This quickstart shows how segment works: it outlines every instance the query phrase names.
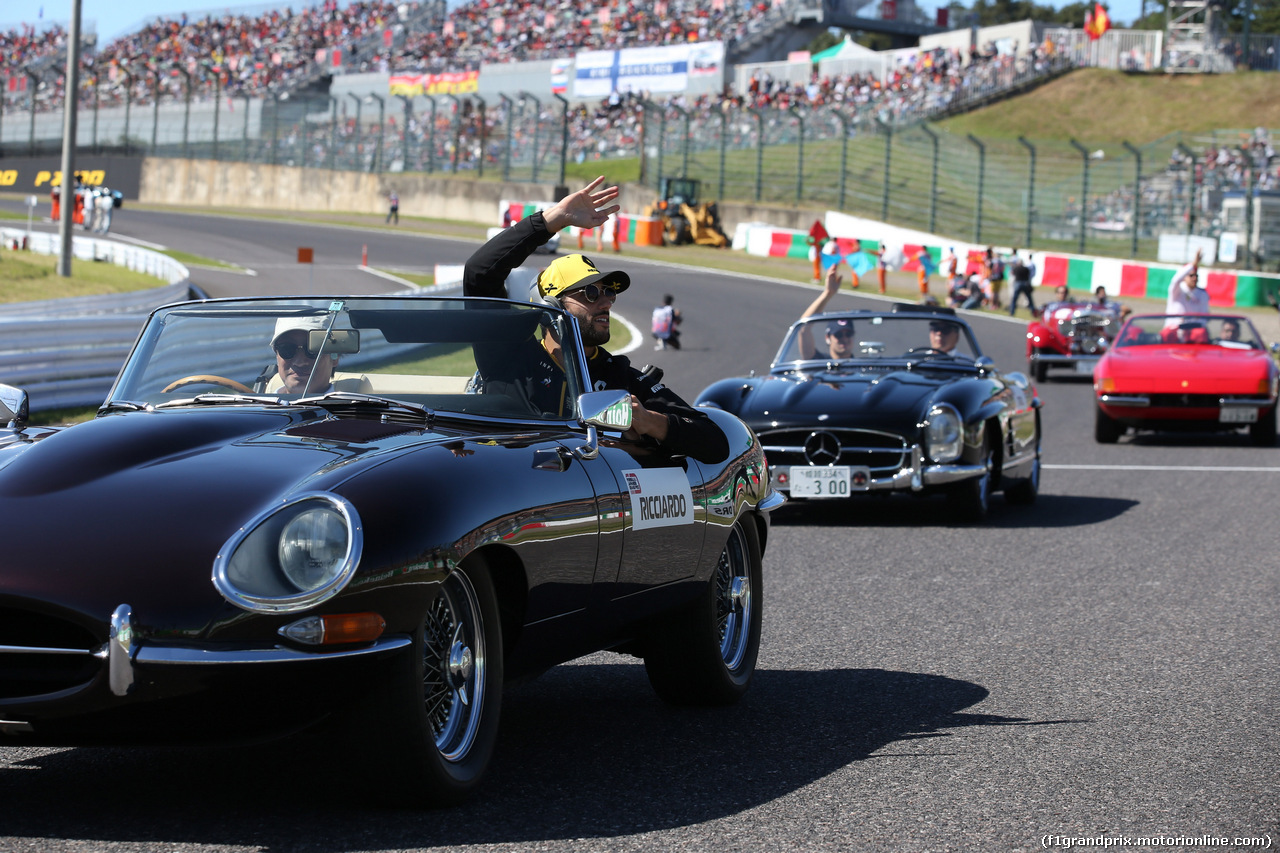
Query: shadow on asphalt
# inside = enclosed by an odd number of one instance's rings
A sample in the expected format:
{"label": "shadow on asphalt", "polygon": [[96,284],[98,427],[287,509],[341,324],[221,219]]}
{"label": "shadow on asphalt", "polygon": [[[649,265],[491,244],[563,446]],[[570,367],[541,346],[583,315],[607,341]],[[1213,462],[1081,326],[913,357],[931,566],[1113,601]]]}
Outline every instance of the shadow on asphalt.
{"label": "shadow on asphalt", "polygon": [[759,671],[748,695],[733,708],[679,709],[663,705],[650,689],[643,666],[632,662],[561,666],[507,693],[497,757],[481,792],[464,806],[440,811],[391,810],[367,805],[377,801],[380,779],[351,777],[316,737],[236,749],[74,749],[9,759],[11,767],[0,770],[0,837],[69,839],[125,844],[152,843],[245,846],[266,851],[338,851],[476,844],[518,844],[589,837],[615,837],[701,823],[768,803],[897,743],[932,738],[934,746],[894,751],[897,760],[930,762],[936,755],[973,748],[948,739],[952,730],[994,726],[1063,724],[964,712],[989,694],[982,686],[941,676],[879,670]]}
{"label": "shadow on asphalt", "polygon": [[771,524],[790,527],[829,526],[857,528],[882,527],[940,528],[977,526],[996,529],[1055,528],[1094,525],[1115,519],[1139,503],[1135,500],[1084,495],[1039,495],[1036,502],[1029,506],[1008,505],[999,493],[992,497],[987,520],[975,523],[961,523],[952,519],[943,497],[939,495],[921,496],[878,494],[838,500],[790,500],[771,514]]}

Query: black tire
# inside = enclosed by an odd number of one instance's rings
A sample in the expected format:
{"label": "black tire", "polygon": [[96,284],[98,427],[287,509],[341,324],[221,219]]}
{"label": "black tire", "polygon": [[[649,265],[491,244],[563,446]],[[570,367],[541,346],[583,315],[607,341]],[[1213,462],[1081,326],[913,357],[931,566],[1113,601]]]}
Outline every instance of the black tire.
{"label": "black tire", "polygon": [[762,557],[755,521],[747,516],[734,524],[704,593],[699,600],[659,626],[648,639],[644,659],[649,681],[660,698],[672,705],[726,706],[739,700],[748,688],[756,665],[762,626]]}
{"label": "black tire", "polygon": [[[1029,505],[1034,504],[1038,496],[1041,473],[1040,442],[1038,436],[1035,455],[1030,476],[1012,483],[1004,489],[1006,503],[1014,505]],[[1037,436],[1039,432],[1039,422],[1037,417]]]}
{"label": "black tire", "polygon": [[412,652],[396,665],[383,689],[371,696],[359,725],[360,747],[380,781],[379,790],[410,806],[449,806],[463,801],[480,783],[492,757],[498,733],[503,675],[502,638],[495,590],[486,567],[479,563],[467,563],[450,574],[438,587],[413,637]]}
{"label": "black tire", "polygon": [[1047,372],[1047,364],[1038,358],[1030,361],[1029,368],[1034,382],[1042,383],[1046,380]]}
{"label": "black tire", "polygon": [[1269,447],[1275,445],[1277,437],[1277,408],[1273,406],[1268,413],[1261,416],[1258,421],[1250,425],[1249,432],[1252,443],[1257,446]]}
{"label": "black tire", "polygon": [[1115,444],[1126,429],[1120,423],[1104,413],[1100,408],[1095,408],[1095,439],[1097,443],[1108,444]]}
{"label": "black tire", "polygon": [[984,443],[982,461],[985,471],[981,476],[965,480],[950,487],[948,494],[948,502],[952,517],[959,522],[976,523],[986,520],[990,509],[990,500],[994,476],[994,452],[989,434]]}

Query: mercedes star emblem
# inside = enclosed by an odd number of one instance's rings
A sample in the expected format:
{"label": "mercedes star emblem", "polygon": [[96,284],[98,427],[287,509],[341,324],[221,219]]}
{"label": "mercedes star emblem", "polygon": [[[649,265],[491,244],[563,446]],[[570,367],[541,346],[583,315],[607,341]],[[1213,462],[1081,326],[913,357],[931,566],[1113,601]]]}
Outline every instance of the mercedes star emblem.
{"label": "mercedes star emblem", "polygon": [[834,463],[838,460],[840,453],[840,443],[835,435],[826,431],[815,431],[809,435],[804,444],[804,454],[809,463],[813,465],[829,465]]}

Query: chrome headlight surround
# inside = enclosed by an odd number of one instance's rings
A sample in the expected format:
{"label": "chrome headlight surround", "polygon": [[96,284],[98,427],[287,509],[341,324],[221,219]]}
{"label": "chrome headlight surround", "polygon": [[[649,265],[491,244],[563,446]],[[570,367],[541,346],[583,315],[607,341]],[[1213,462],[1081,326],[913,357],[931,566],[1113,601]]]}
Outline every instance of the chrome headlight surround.
{"label": "chrome headlight surround", "polygon": [[959,413],[952,405],[943,403],[931,407],[922,426],[925,453],[928,458],[937,463],[950,463],[961,457],[964,441],[963,424]]}
{"label": "chrome headlight surround", "polygon": [[[252,612],[283,613],[305,610],[331,598],[344,588],[358,567],[363,543],[362,525],[353,506],[343,498],[329,493],[313,492],[296,495],[256,516],[227,541],[214,561],[212,580],[219,593],[235,606]],[[297,562],[317,553],[323,556],[314,565],[302,566]]]}

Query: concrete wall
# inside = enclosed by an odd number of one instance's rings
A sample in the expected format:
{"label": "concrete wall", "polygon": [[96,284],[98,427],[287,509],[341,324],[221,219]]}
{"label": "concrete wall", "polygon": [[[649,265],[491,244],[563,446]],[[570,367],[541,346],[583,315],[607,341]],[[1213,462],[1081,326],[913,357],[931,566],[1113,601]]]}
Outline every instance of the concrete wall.
{"label": "concrete wall", "polygon": [[[143,163],[139,201],[194,207],[236,207],[262,209],[386,214],[388,192],[393,189],[399,194],[401,214],[472,222],[489,225],[500,224],[499,204],[502,199],[536,201],[562,197],[554,183],[510,183],[451,179],[425,175],[393,173],[375,174],[217,161],[147,158]],[[808,229],[826,211],[762,205],[721,203],[719,211],[727,233],[732,233],[738,222],[769,222],[784,228]],[[624,213],[637,214],[654,201],[655,193],[642,185],[623,186],[620,202]]]}

